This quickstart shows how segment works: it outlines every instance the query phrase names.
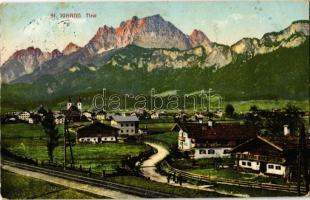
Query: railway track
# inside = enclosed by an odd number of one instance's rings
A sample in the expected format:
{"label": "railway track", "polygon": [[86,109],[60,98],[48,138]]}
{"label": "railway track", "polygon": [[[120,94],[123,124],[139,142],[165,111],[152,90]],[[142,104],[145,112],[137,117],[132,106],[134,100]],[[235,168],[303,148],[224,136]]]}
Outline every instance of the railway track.
{"label": "railway track", "polygon": [[28,170],[49,175],[66,179],[83,183],[92,185],[109,189],[114,190],[141,197],[148,198],[180,198],[180,196],[173,195],[171,194],[154,191],[141,188],[108,181],[94,178],[87,177],[66,172],[58,170],[44,168],[27,164],[3,160],[1,165],[7,165],[18,168],[26,170]]}

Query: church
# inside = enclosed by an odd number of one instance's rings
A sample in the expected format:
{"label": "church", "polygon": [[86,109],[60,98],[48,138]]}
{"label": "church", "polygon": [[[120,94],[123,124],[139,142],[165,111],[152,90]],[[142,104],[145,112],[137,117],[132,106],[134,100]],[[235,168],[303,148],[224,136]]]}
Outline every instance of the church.
{"label": "church", "polygon": [[74,121],[74,122],[79,121],[81,120],[82,108],[82,102],[80,96],[78,98],[76,104],[73,103],[70,96],[68,98],[66,110],[64,114],[67,116],[65,117]]}

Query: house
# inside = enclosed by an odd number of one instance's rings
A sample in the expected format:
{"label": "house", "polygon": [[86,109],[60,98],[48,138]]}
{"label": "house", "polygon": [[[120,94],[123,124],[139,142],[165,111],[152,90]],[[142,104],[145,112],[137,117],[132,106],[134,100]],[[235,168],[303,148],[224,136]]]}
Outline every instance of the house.
{"label": "house", "polygon": [[89,119],[93,118],[92,117],[92,113],[88,111],[85,111],[81,114],[84,116]]}
{"label": "house", "polygon": [[94,143],[92,144],[98,143],[113,142],[117,142],[117,138],[119,129],[114,127],[109,126],[99,122],[94,122],[94,123],[84,127],[77,130],[77,142],[82,143]]}
{"label": "house", "polygon": [[19,119],[24,121],[28,121],[30,117],[31,113],[27,111],[24,111],[20,113],[19,112],[18,117]]}
{"label": "house", "polygon": [[154,119],[167,118],[169,117],[169,114],[165,112],[153,112],[151,115],[151,119]]}
{"label": "house", "polygon": [[114,117],[113,115],[111,122],[111,126],[112,126],[119,129],[119,135],[134,135],[139,134],[138,130],[139,126],[139,119],[135,116],[121,116],[115,115]]}
{"label": "house", "polygon": [[61,114],[57,114],[55,115],[54,116],[56,125],[57,124],[64,124],[65,120],[65,115]]}
{"label": "house", "polygon": [[226,158],[230,157],[230,153],[231,149],[253,137],[259,132],[258,128],[254,126],[235,124],[215,124],[209,120],[207,124],[203,123],[179,123],[172,129],[179,131],[178,143],[178,147],[179,151],[188,152],[193,159],[208,158]]}
{"label": "house", "polygon": [[106,120],[106,115],[108,114],[104,111],[100,111],[96,113],[96,119],[99,120]]}
{"label": "house", "polygon": [[[290,180],[297,176],[297,167],[296,163],[297,159],[299,138],[296,136],[291,135],[281,136],[259,136],[259,135],[247,141],[232,149],[232,155],[235,160],[235,165],[239,171],[244,171],[258,173],[263,173],[269,175],[281,176]],[[306,155],[309,155],[310,151],[310,139],[308,138],[305,145]]]}

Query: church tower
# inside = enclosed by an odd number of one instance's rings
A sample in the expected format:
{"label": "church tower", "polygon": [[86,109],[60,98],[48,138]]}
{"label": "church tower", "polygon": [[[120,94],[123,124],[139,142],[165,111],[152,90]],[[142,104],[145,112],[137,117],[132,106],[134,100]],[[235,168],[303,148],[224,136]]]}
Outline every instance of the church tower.
{"label": "church tower", "polygon": [[71,97],[69,95],[67,105],[67,110],[69,110],[72,105]]}
{"label": "church tower", "polygon": [[79,97],[77,103],[77,108],[78,108],[81,113],[82,111],[82,104],[80,96]]}

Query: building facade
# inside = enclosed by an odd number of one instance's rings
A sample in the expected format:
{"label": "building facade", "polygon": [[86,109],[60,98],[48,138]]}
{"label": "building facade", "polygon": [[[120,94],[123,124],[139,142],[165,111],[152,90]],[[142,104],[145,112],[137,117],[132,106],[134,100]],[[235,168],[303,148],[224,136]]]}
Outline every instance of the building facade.
{"label": "building facade", "polygon": [[118,130],[120,129],[103,124],[99,122],[94,122],[94,123],[84,127],[77,130],[77,142],[80,143],[93,143],[91,144],[100,143],[113,142],[117,142],[118,136]]}
{"label": "building facade", "polygon": [[113,115],[111,122],[111,126],[119,129],[119,135],[135,135],[139,134],[138,130],[139,126],[139,119],[135,116],[121,116],[115,115],[114,117]]}
{"label": "building facade", "polygon": [[[235,165],[238,170],[256,173],[263,173],[267,175],[272,175],[281,176],[290,179],[296,175],[296,164],[298,152],[298,137],[290,135],[282,136],[257,136],[241,144],[233,149],[232,152],[233,157],[235,160]],[[306,141],[306,145],[305,147],[308,155],[310,152],[310,140],[309,137]]]}
{"label": "building facade", "polygon": [[227,158],[231,156],[230,152],[232,148],[253,137],[257,134],[259,130],[257,127],[245,125],[235,124],[215,124],[211,121],[206,124],[198,123],[178,123],[177,126],[179,127],[174,129],[179,131],[178,142],[178,147],[179,151],[187,151],[193,159],[210,158]]}

